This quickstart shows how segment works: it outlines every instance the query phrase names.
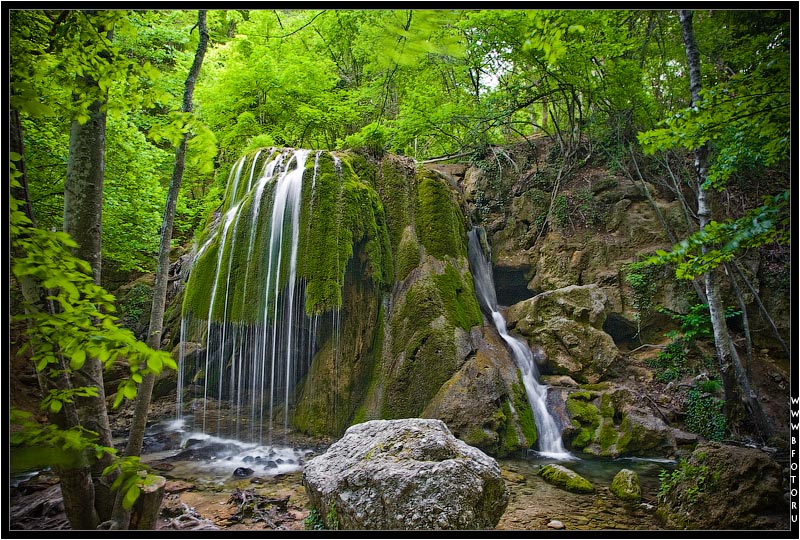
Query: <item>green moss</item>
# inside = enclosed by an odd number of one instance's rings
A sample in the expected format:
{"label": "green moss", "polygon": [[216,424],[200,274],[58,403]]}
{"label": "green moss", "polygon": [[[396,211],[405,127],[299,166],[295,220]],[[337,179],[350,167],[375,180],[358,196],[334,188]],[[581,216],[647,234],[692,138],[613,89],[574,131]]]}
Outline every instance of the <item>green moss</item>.
{"label": "green moss", "polygon": [[415,223],[418,237],[429,254],[440,259],[447,257],[466,257],[465,232],[464,216],[455,201],[453,193],[444,181],[427,171],[419,171],[418,194],[415,218]]}
{"label": "green moss", "polygon": [[571,442],[572,447],[576,449],[582,449],[589,445],[592,441],[594,435],[594,431],[586,428],[582,428],[574,438]]}
{"label": "green moss", "polygon": [[479,427],[475,427],[463,436],[463,440],[466,444],[477,447],[483,447],[492,441],[492,440],[488,433]]}
{"label": "green moss", "polygon": [[423,333],[414,335],[405,352],[404,360],[387,386],[382,412],[383,418],[401,418],[418,416],[426,404],[452,375],[456,369],[456,354],[453,336],[454,328],[449,322],[439,327],[431,327]]}
{"label": "green moss", "polygon": [[406,170],[397,161],[390,159],[382,159],[377,173],[374,177],[374,182],[384,205],[387,223],[390,234],[390,241],[393,252],[397,253],[401,237],[406,227],[413,224],[414,199],[416,199],[415,184],[413,176],[414,172]]}
{"label": "green moss", "polygon": [[618,435],[616,430],[612,421],[604,418],[599,431],[598,442],[600,446],[601,454],[606,454],[611,447],[617,442]]}
{"label": "green moss", "polygon": [[519,449],[520,443],[513,416],[509,400],[503,400],[501,404],[501,408],[498,412],[499,428],[499,445],[498,454],[502,456],[507,455],[513,451]]}
{"label": "green moss", "polygon": [[593,394],[588,391],[576,391],[578,392],[573,392],[569,394],[568,399],[575,400],[579,400],[588,401],[593,399]]}
{"label": "green moss", "polygon": [[576,394],[581,394],[580,392],[576,392],[569,395],[566,403],[568,412],[574,426],[576,422],[580,425],[598,427],[600,422],[600,415],[596,406],[579,398],[576,399]]}
{"label": "green moss", "polygon": [[624,469],[615,475],[609,488],[612,494],[622,500],[627,501],[638,502],[641,498],[641,490],[638,475],[633,471]]}
{"label": "green moss", "polygon": [[589,384],[584,384],[580,385],[581,389],[589,391],[598,391],[607,390],[610,385],[606,382],[599,382],[601,383]]}
{"label": "green moss", "polygon": [[522,433],[525,438],[527,447],[530,448],[535,444],[538,436],[533,413],[531,406],[528,400],[527,395],[522,378],[521,372],[517,370],[518,381],[512,384],[511,390],[514,404]]}
{"label": "green moss", "polygon": [[421,259],[420,246],[410,227],[407,227],[403,234],[396,252],[396,277],[398,281],[405,280],[409,273],[420,264]]}
{"label": "green moss", "polygon": [[358,178],[353,170],[348,156],[343,157],[341,163],[341,178],[336,169],[332,155],[325,153],[319,157],[315,180],[311,174],[313,181],[304,180],[303,210],[301,214],[301,247],[298,258],[298,275],[306,280],[306,294],[305,305],[307,314],[318,314],[331,310],[342,305],[341,291],[344,281],[344,273],[349,261],[356,251],[362,252],[366,262],[366,273],[378,288],[389,286],[393,281],[393,269],[387,225],[382,203],[377,193],[370,184]]}
{"label": "green moss", "polygon": [[433,276],[444,304],[445,311],[449,319],[457,326],[468,332],[471,327],[482,324],[482,317],[470,274],[462,275],[452,264],[448,263],[443,274],[438,274]]}
{"label": "green moss", "polygon": [[576,473],[562,466],[550,464],[544,466],[539,469],[538,474],[549,483],[550,483],[574,493],[592,493],[594,489],[590,482]]}
{"label": "green moss", "polygon": [[587,391],[572,392],[568,397],[566,402],[567,410],[573,426],[579,429],[578,433],[571,442],[572,447],[578,449],[583,449],[593,441],[596,431],[600,424],[600,413],[597,408],[593,404],[588,402],[592,395]]}
{"label": "green moss", "polygon": [[633,433],[629,416],[625,413],[619,427],[619,437],[617,441],[617,453],[620,455],[626,451],[632,439]]}
{"label": "green moss", "polygon": [[601,398],[600,411],[600,415],[604,418],[613,418],[615,411],[611,398],[610,394],[602,394]]}

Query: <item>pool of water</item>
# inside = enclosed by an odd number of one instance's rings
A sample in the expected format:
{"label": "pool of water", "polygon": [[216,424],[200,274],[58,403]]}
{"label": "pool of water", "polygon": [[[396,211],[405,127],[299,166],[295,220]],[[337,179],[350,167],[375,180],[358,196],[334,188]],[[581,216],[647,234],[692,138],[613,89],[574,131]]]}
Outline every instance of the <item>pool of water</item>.
{"label": "pool of water", "polygon": [[[532,451],[511,459],[497,459],[506,479],[506,484],[510,491],[508,507],[497,528],[504,530],[548,530],[550,522],[559,521],[566,530],[662,530],[655,514],[660,471],[674,468],[675,462],[667,459],[632,457],[606,459],[588,455],[572,455],[567,459],[555,459]],[[537,474],[540,468],[548,463],[557,463],[576,472],[591,482],[595,490],[587,494],[576,494],[548,484]],[[622,469],[630,469],[638,473],[643,500],[637,502],[621,501],[610,493],[609,487],[614,477]]]}

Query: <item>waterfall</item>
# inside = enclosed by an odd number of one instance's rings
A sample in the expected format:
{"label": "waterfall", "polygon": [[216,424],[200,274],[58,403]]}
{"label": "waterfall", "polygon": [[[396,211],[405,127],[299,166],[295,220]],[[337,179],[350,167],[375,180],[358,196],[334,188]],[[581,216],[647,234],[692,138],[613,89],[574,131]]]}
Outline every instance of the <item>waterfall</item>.
{"label": "waterfall", "polygon": [[506,321],[498,309],[490,259],[485,254],[481,241],[479,228],[474,228],[468,232],[468,255],[475,288],[482,309],[489,314],[498,332],[510,349],[515,363],[521,373],[528,400],[532,408],[537,429],[539,453],[545,456],[560,459],[568,459],[572,457],[565,449],[562,442],[560,431],[546,404],[547,386],[539,383],[537,366],[530,349],[526,343],[508,333]]}
{"label": "waterfall", "polygon": [[[298,278],[297,265],[300,238],[301,200],[308,150],[269,150],[240,158],[229,175],[221,222],[214,232],[203,241],[195,257],[195,267],[186,287],[205,292],[208,304],[184,310],[181,326],[177,413],[179,419],[188,411],[195,428],[210,433],[272,444],[274,421],[288,432],[290,408],[297,382],[306,372],[316,344],[316,320],[306,315],[304,310],[305,282]],[[203,402],[186,403],[183,392],[187,389]],[[202,380],[202,395],[194,384]]]}

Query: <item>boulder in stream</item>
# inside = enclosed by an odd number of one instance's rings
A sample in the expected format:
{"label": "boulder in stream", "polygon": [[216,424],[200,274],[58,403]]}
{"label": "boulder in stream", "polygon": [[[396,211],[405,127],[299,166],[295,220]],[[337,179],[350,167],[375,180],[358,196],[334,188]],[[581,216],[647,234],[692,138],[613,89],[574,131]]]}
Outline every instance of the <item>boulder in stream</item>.
{"label": "boulder in stream", "polygon": [[312,507],[316,508],[326,527],[333,529],[409,530],[414,529],[485,529],[495,527],[507,506],[509,494],[497,462],[481,451],[454,437],[445,424],[437,419],[410,418],[397,420],[374,420],[351,426],[340,440],[335,443],[323,454],[307,461],[303,474],[303,482]]}
{"label": "boulder in stream", "polygon": [[539,469],[538,474],[547,482],[558,487],[574,493],[590,493],[594,491],[592,484],[579,474],[561,465],[555,464],[547,464]]}
{"label": "boulder in stream", "polygon": [[711,441],[698,445],[688,460],[682,460],[663,482],[659,495],[657,514],[668,529],[789,529],[789,504],[784,497],[784,474],[781,466],[766,452],[756,448],[729,445]]}
{"label": "boulder in stream", "polygon": [[623,501],[637,501],[641,500],[641,489],[638,474],[630,469],[621,469],[614,477],[611,483],[610,488],[611,493]]}

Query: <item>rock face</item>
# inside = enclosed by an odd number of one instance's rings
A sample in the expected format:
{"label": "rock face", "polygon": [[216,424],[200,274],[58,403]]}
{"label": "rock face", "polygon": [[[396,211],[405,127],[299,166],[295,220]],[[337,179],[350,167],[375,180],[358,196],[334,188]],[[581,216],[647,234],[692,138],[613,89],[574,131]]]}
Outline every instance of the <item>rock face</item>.
{"label": "rock face", "polygon": [[585,453],[599,456],[616,457],[623,455],[674,455],[678,445],[676,438],[681,437],[679,432],[665,424],[663,420],[641,404],[646,399],[638,392],[609,383],[595,385],[603,389],[569,391],[566,400],[566,410],[570,424],[563,433],[565,443],[571,448]]}
{"label": "rock face", "polygon": [[626,501],[639,501],[641,498],[641,489],[638,474],[630,469],[622,469],[614,477],[610,486],[610,492],[620,499]]}
{"label": "rock face", "polygon": [[783,495],[781,466],[766,453],[758,449],[725,445],[713,442],[698,445],[688,460],[682,461],[670,475],[668,488],[659,498],[658,515],[669,529],[789,529],[789,506]]}
{"label": "rock face", "polygon": [[353,426],[323,454],[307,462],[303,474],[303,481],[312,507],[316,508],[328,528],[343,529],[399,530],[410,529],[488,529],[496,525],[506,508],[509,494],[496,461],[477,449],[455,438],[441,420],[412,418],[399,420],[375,420]]}
{"label": "rock face", "polygon": [[568,375],[581,383],[597,383],[619,357],[619,351],[610,335],[603,331],[606,315],[608,299],[601,288],[593,284],[584,286],[570,286],[546,292],[512,306],[507,310],[506,317],[509,327],[526,336],[531,344],[540,346],[547,360],[547,367],[557,374]]}
{"label": "rock face", "polygon": [[491,327],[474,327],[470,336],[477,350],[466,361],[461,369],[443,385],[426,407],[421,416],[443,420],[456,437],[467,443],[495,456],[503,456],[532,447],[537,437],[536,427],[523,385],[520,381],[518,371],[508,350],[497,332]]}

